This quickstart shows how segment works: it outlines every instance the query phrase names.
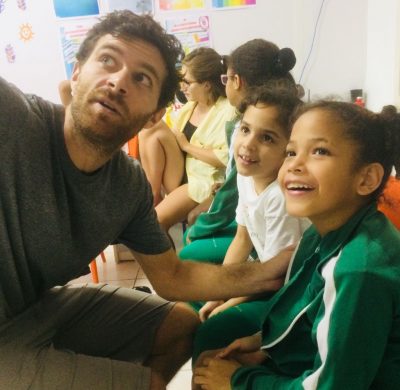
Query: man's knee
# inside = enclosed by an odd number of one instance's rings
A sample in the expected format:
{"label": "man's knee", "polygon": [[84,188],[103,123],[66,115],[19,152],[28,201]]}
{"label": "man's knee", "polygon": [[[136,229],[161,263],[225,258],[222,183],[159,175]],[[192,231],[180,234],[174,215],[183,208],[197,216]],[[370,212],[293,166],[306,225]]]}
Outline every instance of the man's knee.
{"label": "man's knee", "polygon": [[180,342],[181,343],[188,342],[191,344],[196,330],[200,323],[197,313],[185,303],[176,303],[162,323],[157,333],[155,343],[157,347],[163,349]]}

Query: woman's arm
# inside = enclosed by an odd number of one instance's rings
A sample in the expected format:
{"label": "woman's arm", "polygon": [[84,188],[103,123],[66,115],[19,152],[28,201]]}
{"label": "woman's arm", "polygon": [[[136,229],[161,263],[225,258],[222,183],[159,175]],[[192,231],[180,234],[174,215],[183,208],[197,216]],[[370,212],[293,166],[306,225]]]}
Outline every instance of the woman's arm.
{"label": "woman's arm", "polygon": [[211,147],[201,147],[191,144],[183,133],[177,130],[173,130],[177,141],[182,151],[183,151],[195,158],[211,165],[217,168],[222,168],[226,166],[216,155]]}

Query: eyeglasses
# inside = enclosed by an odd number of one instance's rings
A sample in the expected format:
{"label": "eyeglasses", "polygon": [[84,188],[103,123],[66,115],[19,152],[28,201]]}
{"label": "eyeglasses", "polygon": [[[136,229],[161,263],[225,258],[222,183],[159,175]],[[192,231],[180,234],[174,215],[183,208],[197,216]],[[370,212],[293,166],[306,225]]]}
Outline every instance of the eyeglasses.
{"label": "eyeglasses", "polygon": [[229,79],[233,79],[234,77],[234,75],[223,74],[222,73],[220,77],[221,79],[221,83],[225,86],[226,86]]}
{"label": "eyeglasses", "polygon": [[188,86],[190,86],[192,84],[197,83],[197,81],[193,81],[187,80],[183,78],[181,80],[182,83]]}

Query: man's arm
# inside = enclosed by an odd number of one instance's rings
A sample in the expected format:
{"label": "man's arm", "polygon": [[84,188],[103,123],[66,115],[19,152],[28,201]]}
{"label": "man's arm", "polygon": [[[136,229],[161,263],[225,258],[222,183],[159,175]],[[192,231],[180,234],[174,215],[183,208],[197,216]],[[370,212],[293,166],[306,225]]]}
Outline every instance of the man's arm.
{"label": "man's arm", "polygon": [[135,257],[158,294],[167,299],[175,301],[206,300],[216,300],[277,290],[281,287],[293,250],[292,248],[285,250],[266,263],[247,263],[228,265],[224,266],[187,261],[183,262],[178,259],[176,253],[171,249],[159,255],[146,255],[133,251]]}

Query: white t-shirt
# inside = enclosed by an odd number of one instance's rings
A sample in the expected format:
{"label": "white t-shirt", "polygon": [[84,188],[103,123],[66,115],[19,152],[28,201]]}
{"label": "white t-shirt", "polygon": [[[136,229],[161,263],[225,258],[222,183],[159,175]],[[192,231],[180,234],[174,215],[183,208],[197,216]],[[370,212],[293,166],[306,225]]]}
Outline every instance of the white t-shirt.
{"label": "white t-shirt", "polygon": [[286,211],[284,196],[277,181],[272,182],[261,194],[257,194],[255,190],[253,178],[243,176],[237,173],[237,183],[239,195],[239,200],[236,212],[236,220],[238,224],[246,227],[254,247],[257,253],[259,260],[263,262],[273,257],[286,247],[299,241],[303,233],[310,225],[310,220],[303,218],[297,218],[289,216]]}

